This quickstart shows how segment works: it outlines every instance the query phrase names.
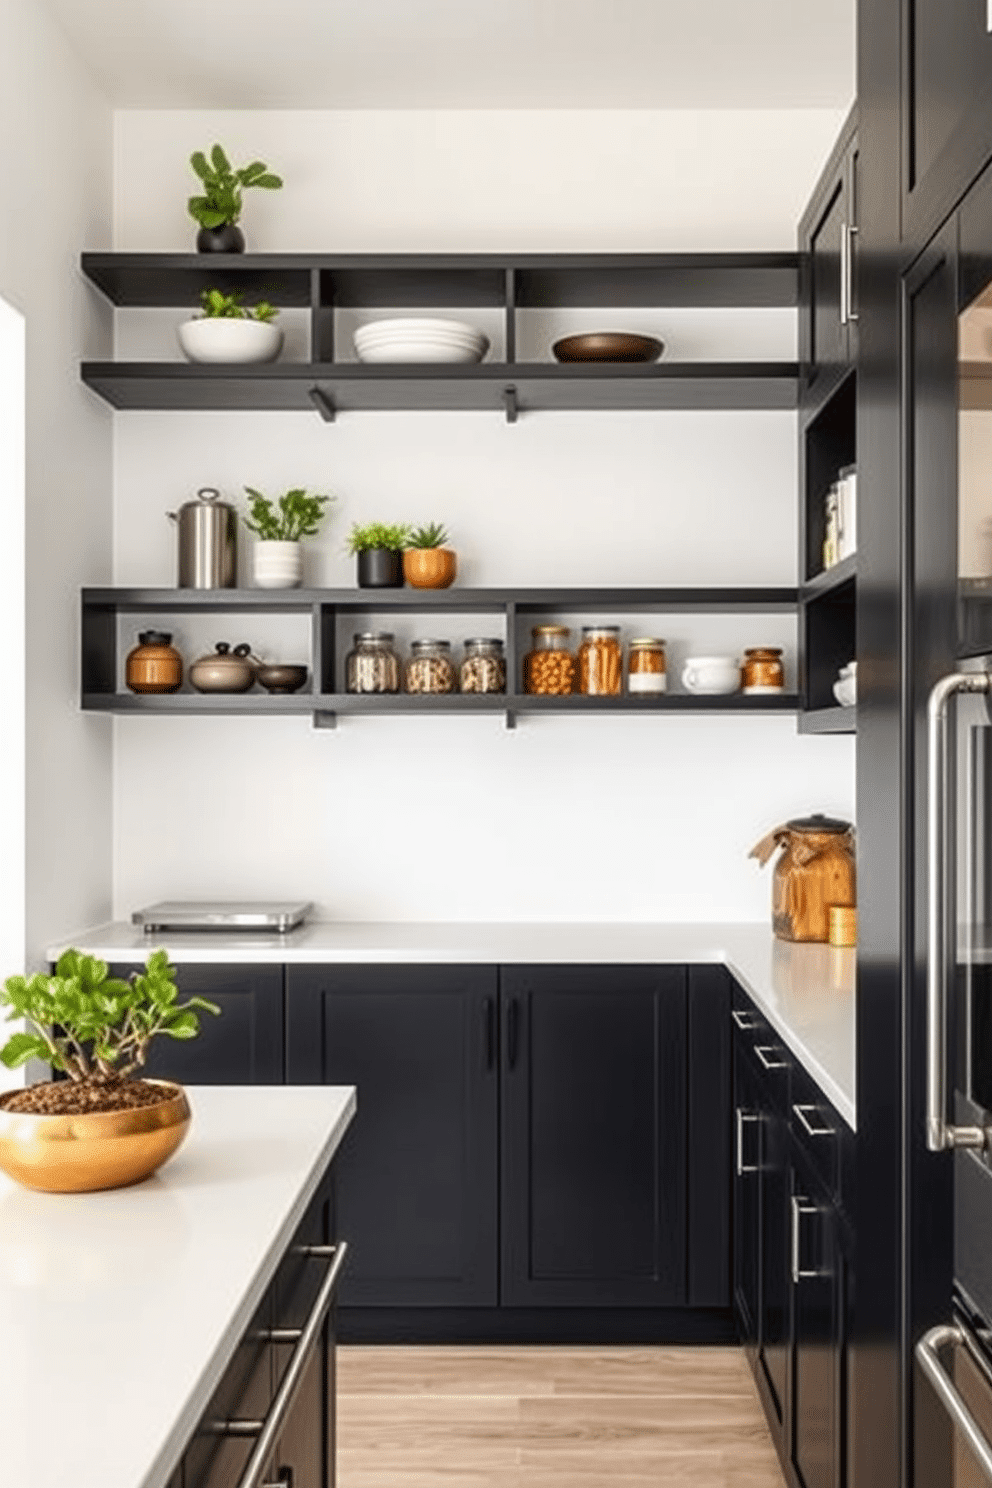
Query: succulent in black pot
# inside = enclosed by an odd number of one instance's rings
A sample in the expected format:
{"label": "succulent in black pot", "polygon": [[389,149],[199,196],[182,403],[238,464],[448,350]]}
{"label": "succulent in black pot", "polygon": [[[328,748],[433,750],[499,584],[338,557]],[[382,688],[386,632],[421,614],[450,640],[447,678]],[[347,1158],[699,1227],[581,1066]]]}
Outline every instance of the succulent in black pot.
{"label": "succulent in black pot", "polygon": [[409,527],[405,524],[389,525],[376,522],[362,526],[354,524],[347,540],[348,550],[357,557],[357,581],[360,588],[383,588],[402,587],[404,583],[402,556],[409,540]]}

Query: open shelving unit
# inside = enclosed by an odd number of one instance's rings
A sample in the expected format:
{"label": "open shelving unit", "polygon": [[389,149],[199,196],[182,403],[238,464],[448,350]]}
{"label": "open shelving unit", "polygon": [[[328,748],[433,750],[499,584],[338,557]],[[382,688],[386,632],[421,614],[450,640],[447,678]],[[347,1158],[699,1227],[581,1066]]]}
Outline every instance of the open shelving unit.
{"label": "open shelving unit", "polygon": [[[116,307],[198,309],[200,293],[208,287],[265,298],[281,308],[309,310],[309,360],[250,366],[190,364],[181,360],[84,362],[81,379],[115,408],[159,410],[315,410],[329,422],[340,412],[408,410],[494,410],[513,423],[521,412],[557,410],[790,409],[798,406],[799,368],[795,362],[691,361],[644,364],[566,364],[517,358],[519,313],[531,310],[681,308],[780,308],[798,304],[799,256],[793,253],[578,255],[205,255],[83,253],[81,270]],[[339,356],[335,341],[336,310],[470,312],[474,307],[501,312],[504,360],[473,365],[364,364]]]}
{"label": "open shelving unit", "polygon": [[[122,714],[282,716],[311,714],[316,727],[333,727],[339,715],[433,715],[502,714],[511,728],[521,714],[607,715],[612,714],[714,713],[727,714],[796,712],[799,700],[795,694],[702,696],[674,691],[658,697],[533,696],[521,692],[521,638],[530,622],[588,614],[794,615],[798,594],[791,588],[531,589],[206,590],[95,588],[82,590],[81,704],[84,709]],[[120,616],[163,617],[179,615],[307,615],[310,623],[310,689],[289,695],[270,695],[258,690],[242,694],[133,694],[122,689],[123,661],[118,633]],[[346,693],[341,682],[341,660],[355,625],[364,615],[404,614],[493,616],[505,630],[508,688],[506,694],[391,695]]]}

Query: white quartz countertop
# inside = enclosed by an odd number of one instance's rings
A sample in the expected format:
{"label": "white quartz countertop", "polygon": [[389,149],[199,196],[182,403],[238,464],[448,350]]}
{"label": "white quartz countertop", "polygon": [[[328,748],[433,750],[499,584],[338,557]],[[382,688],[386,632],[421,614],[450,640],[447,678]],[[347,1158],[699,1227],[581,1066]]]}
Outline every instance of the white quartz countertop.
{"label": "white quartz countertop", "polygon": [[184,1146],[157,1175],[130,1189],[79,1195],[47,1195],[22,1189],[0,1174],[0,1480],[5,1488],[164,1488],[355,1112],[353,1087],[193,1087],[187,1087],[194,1119]]}
{"label": "white quartz countertop", "polygon": [[70,943],[110,961],[143,960],[151,947],[164,944],[174,962],[316,963],[651,964],[725,963],[851,1128],[855,1127],[855,952],[821,945],[793,945],[775,940],[767,924],[417,923],[314,923],[284,935],[206,933],[150,935],[128,923],[112,923],[94,928],[49,949],[51,961]]}

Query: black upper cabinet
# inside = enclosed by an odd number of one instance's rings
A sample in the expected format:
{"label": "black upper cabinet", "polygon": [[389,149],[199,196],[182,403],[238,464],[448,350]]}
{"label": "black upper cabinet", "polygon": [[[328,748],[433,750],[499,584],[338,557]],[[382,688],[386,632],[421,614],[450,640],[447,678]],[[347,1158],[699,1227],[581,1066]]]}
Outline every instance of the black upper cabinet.
{"label": "black upper cabinet", "polygon": [[503,1075],[502,1130],[502,1300],[505,1305],[635,1306],[684,1304],[686,1293],[687,976],[684,968],[543,966],[506,968],[502,973]]}
{"label": "black upper cabinet", "polygon": [[495,969],[483,967],[288,966],[288,1081],[297,1084],[354,1084],[358,1089],[358,1116],[334,1167],[336,1227],[352,1247],[340,1294],[343,1306],[489,1307],[497,1302],[497,990]]}
{"label": "black upper cabinet", "polygon": [[[221,1016],[200,1013],[200,1036],[187,1042],[161,1037],[152,1043],[144,1072],[148,1077],[170,1079],[185,1084],[227,1085],[282,1084],[284,1075],[283,965],[261,964],[256,965],[180,963],[175,972],[181,997],[200,996],[220,1006]],[[136,968],[132,965],[112,967],[112,975],[127,976]]]}
{"label": "black upper cabinet", "polygon": [[857,203],[858,153],[855,115],[850,114],[798,229],[801,258],[800,285],[800,358],[803,380],[802,402],[817,382],[830,381],[855,362],[857,347]]}
{"label": "black upper cabinet", "polygon": [[960,0],[949,7],[944,0],[904,0],[903,111],[903,235],[918,240],[927,237],[952,208],[992,155],[992,16],[986,0]]}

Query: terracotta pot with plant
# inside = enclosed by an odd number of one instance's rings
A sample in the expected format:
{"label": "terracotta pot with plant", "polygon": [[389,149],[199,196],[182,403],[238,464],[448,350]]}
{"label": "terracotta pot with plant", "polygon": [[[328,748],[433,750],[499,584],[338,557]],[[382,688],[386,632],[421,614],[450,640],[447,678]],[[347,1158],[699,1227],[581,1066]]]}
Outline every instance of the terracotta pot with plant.
{"label": "terracotta pot with plant", "polygon": [[265,163],[257,160],[242,168],[234,169],[220,144],[213,144],[209,158],[199,150],[190,156],[190,164],[202,183],[202,192],[188,199],[188,209],[191,216],[200,226],[196,241],[198,252],[244,252],[245,239],[238,225],[242,211],[244,190],[254,188],[272,190],[281,188],[283,183],[280,177],[270,171]]}
{"label": "terracotta pot with plant", "polygon": [[44,1061],[64,1077],[0,1095],[0,1169],[25,1186],[49,1192],[78,1192],[127,1186],[149,1176],[179,1148],[189,1128],[192,1113],[181,1085],[136,1076],[146,1062],[149,1045],[159,1035],[185,1041],[199,1034],[199,1011],[219,1014],[220,1008],[197,996],[181,1001],[166,951],[152,951],[143,970],[125,980],[109,978],[107,963],[71,948],[63,953],[53,975],[11,976],[0,989],[0,1006],[7,1009],[7,1019],[23,1019],[27,1029],[13,1034],[0,1051],[0,1059],[9,1069],[24,1065],[31,1057]]}
{"label": "terracotta pot with plant", "polygon": [[415,528],[409,535],[407,547],[403,555],[403,567],[405,579],[412,587],[436,589],[449,587],[455,579],[457,570],[457,555],[447,545],[449,541],[448,533],[442,524],[433,522],[427,525]]}
{"label": "terracotta pot with plant", "polygon": [[287,491],[274,502],[257,489],[245,486],[249,501],[249,513],[244,518],[245,526],[256,535],[253,558],[253,579],[256,587],[267,588],[295,587],[302,582],[302,539],[316,535],[325,516],[325,506],[336,498],[329,495],[310,494],[305,488],[294,488]]}
{"label": "terracotta pot with plant", "polygon": [[402,556],[410,535],[407,524],[390,525],[374,522],[364,526],[354,524],[347,540],[348,551],[357,557],[357,581],[359,587],[389,588],[404,586]]}

